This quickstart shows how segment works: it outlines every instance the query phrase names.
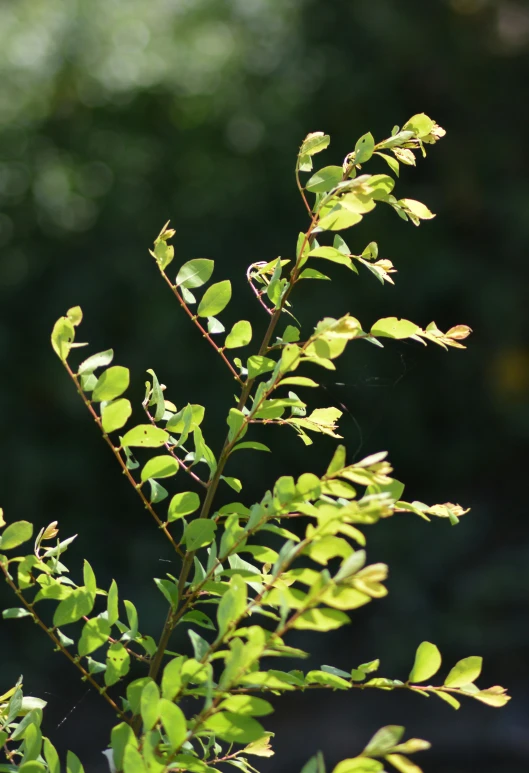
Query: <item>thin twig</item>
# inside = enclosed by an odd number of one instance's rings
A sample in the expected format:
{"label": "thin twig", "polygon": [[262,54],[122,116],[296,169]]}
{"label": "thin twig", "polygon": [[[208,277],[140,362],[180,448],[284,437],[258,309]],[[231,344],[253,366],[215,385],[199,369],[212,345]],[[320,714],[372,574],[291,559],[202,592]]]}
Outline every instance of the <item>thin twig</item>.
{"label": "thin twig", "polygon": [[251,269],[258,264],[253,263],[249,266],[246,273],[247,280],[251,288],[257,299],[262,306],[269,315],[273,315],[273,309],[270,309],[262,299],[263,292],[258,290],[253,283],[252,278]]}
{"label": "thin twig", "polygon": [[[165,448],[171,457],[175,459],[181,468],[189,475],[200,485],[207,488],[208,484],[204,481],[189,468],[177,455],[174,451],[172,446],[167,442],[163,444]],[[157,426],[154,417],[150,413],[147,405],[144,405],[144,409],[147,416],[150,422],[153,426]]]}
{"label": "thin twig", "polygon": [[[298,279],[300,264],[303,258],[305,248],[309,242],[319,217],[319,208],[311,217],[311,223],[304,237],[298,257],[290,275],[290,285],[271,317],[268,327],[264,335],[258,354],[262,355],[266,352],[275,329],[288,298]],[[227,435],[220,454],[215,472],[209,483],[208,490],[199,515],[199,519],[209,517],[210,511],[225,465],[228,460],[231,450],[237,441],[246,422],[243,423],[232,439]],[[179,612],[170,608],[154,657],[151,664],[149,675],[156,680],[172,633],[179,617]],[[215,349],[224,359],[239,383],[243,383],[223,353],[206,332],[192,313],[178,291],[158,264],[159,269],[163,277],[188,315]],[[178,595],[176,608],[180,606],[188,576],[193,564],[196,551],[186,553],[182,566],[178,583]],[[244,408],[251,392],[255,379],[247,379],[243,386],[237,407],[239,411]]]}
{"label": "thin twig", "polygon": [[157,264],[161,274],[182,307],[191,320],[198,328],[202,335],[222,358],[230,370],[235,379],[241,384],[243,383],[241,378],[230,361],[228,359],[221,348],[217,346],[217,345],[199,321],[197,315],[194,315],[193,313],[186,303],[175,285],[174,286],[163,269]]}
{"label": "thin twig", "polygon": [[312,210],[309,204],[305,195],[304,189],[301,183],[299,176],[299,157],[296,166],[296,182],[302,198],[305,206],[310,216],[312,217]]}
{"label": "thin twig", "polygon": [[79,659],[73,656],[62,644],[59,639],[55,634],[53,628],[48,628],[36,612],[32,604],[27,601],[12,579],[6,566],[4,563],[0,563],[0,567],[9,586],[31,616],[36,624],[47,634],[54,644],[83,675],[83,679],[89,682],[105,699],[122,720],[130,724],[130,719],[121,711],[117,705],[107,693],[105,688],[101,687],[92,676],[81,664]]}
{"label": "thin twig", "polygon": [[64,366],[75,385],[78,392],[93,418],[102,433],[103,438],[109,447],[120,465],[125,476],[140,497],[145,507],[154,519],[169,541],[176,552],[183,558],[183,554],[168,529],[166,524],[159,517],[135,480],[122,457],[119,449],[115,447],[108,435],[103,429],[101,420],[82,389],[76,374],[72,370],[66,361],[62,361]]}

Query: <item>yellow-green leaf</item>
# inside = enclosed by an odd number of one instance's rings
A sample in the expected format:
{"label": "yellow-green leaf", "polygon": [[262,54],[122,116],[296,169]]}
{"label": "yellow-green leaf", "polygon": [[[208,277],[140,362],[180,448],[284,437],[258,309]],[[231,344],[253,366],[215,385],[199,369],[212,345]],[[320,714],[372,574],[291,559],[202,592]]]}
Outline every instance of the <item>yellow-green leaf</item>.
{"label": "yellow-green leaf", "polygon": [[33,526],[30,522],[24,521],[18,521],[7,526],[0,537],[0,546],[2,550],[9,550],[17,547],[32,538],[33,530]]}
{"label": "yellow-green leaf", "polygon": [[410,683],[418,683],[423,682],[435,675],[441,666],[442,658],[437,646],[429,642],[425,641],[420,644],[416,652],[414,664],[409,676]]}
{"label": "yellow-green leaf", "polygon": [[93,390],[92,399],[97,402],[113,400],[118,397],[128,388],[130,380],[130,374],[129,369],[122,366],[113,366],[105,370],[99,378]]}
{"label": "yellow-green leaf", "polygon": [[150,424],[140,424],[128,431],[122,438],[122,446],[147,447],[158,447],[163,445],[169,439],[169,434],[163,430]]}
{"label": "yellow-green leaf", "polygon": [[102,416],[102,425],[104,432],[109,433],[120,429],[125,425],[132,413],[132,409],[130,401],[125,398],[120,398],[104,405],[101,412]]}
{"label": "yellow-green leaf", "polygon": [[202,317],[210,317],[215,316],[223,310],[228,304],[231,298],[232,292],[230,280],[225,280],[218,283],[211,285],[205,293],[198,307],[197,314]]}
{"label": "yellow-green leaf", "polygon": [[179,469],[178,463],[174,457],[167,455],[161,455],[149,459],[143,468],[141,474],[141,480],[145,481],[149,479],[156,479],[170,477],[176,475]]}
{"label": "yellow-green leaf", "polygon": [[421,329],[415,324],[407,320],[393,317],[379,319],[372,327],[370,333],[374,336],[378,336],[387,337],[395,339],[402,339],[407,338],[418,333]]}
{"label": "yellow-green leaf", "polygon": [[445,680],[444,684],[448,687],[460,687],[467,684],[473,683],[480,675],[482,667],[482,657],[476,656],[471,656],[457,662],[455,666],[451,670]]}

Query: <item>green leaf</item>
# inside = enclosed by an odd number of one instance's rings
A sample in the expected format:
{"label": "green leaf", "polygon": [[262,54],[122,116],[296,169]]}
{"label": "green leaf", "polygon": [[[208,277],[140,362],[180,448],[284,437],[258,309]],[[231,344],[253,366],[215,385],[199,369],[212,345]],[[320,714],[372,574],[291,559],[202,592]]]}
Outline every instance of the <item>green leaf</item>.
{"label": "green leaf", "polygon": [[7,526],[0,537],[0,547],[4,550],[10,550],[17,547],[27,541],[31,539],[33,532],[33,526],[30,522],[24,521],[18,521]]}
{"label": "green leaf", "polygon": [[235,323],[232,328],[225,341],[225,347],[229,349],[236,348],[248,345],[252,339],[252,328],[250,322],[242,320]]}
{"label": "green leaf", "polygon": [[31,612],[24,608],[10,608],[2,610],[2,619],[18,619],[30,616],[31,618]]}
{"label": "green leaf", "polygon": [[208,332],[212,335],[216,335],[225,332],[225,328],[223,324],[215,317],[207,317],[207,326]]}
{"label": "green leaf", "polygon": [[52,331],[51,338],[52,347],[62,361],[65,362],[69,353],[75,337],[75,332],[74,327],[70,320],[66,317],[61,317],[55,324]]}
{"label": "green leaf", "polygon": [[229,426],[228,441],[231,443],[235,438],[242,437],[244,433],[243,428],[247,430],[246,417],[242,412],[236,408],[231,408],[228,415],[227,420],[228,428]]}
{"label": "green leaf", "polygon": [[361,164],[369,160],[373,154],[375,144],[373,136],[370,132],[360,137],[355,146],[355,164]]}
{"label": "green leaf", "polygon": [[240,480],[236,478],[227,476],[221,476],[221,479],[225,481],[232,489],[238,493],[242,490],[242,484]]}
{"label": "green leaf", "polygon": [[49,773],[60,773],[60,763],[58,754],[55,748],[48,738],[45,737],[43,740],[43,751],[44,757],[48,766]]}
{"label": "green leaf", "polygon": [[97,402],[110,401],[118,397],[128,388],[130,380],[130,374],[129,369],[121,366],[113,366],[105,370],[99,378],[94,388],[92,395],[92,399]]}
{"label": "green leaf", "polygon": [[76,622],[85,616],[89,615],[94,605],[95,597],[84,588],[77,588],[67,598],[59,602],[53,617],[53,625],[57,627]]}
{"label": "green leaf", "polygon": [[163,239],[158,239],[154,245],[154,249],[151,253],[155,258],[162,271],[171,263],[174,258],[174,247],[170,245]]}
{"label": "green leaf", "polygon": [[124,773],[150,773],[139,751],[134,746],[129,744],[125,747],[123,759],[123,769]]}
{"label": "green leaf", "polygon": [[228,304],[231,298],[232,292],[230,280],[225,280],[210,286],[204,295],[198,307],[197,314],[202,317],[208,317],[215,316],[223,310]]}
{"label": "green leaf", "polygon": [[351,684],[349,681],[349,674],[346,674],[347,680],[336,674],[321,670],[312,670],[307,673],[306,680],[308,684],[319,684],[331,687],[334,689],[351,689]]}
{"label": "green leaf", "polygon": [[229,743],[248,743],[258,740],[265,732],[261,724],[256,720],[251,717],[223,711],[215,714],[206,720],[204,727],[215,734],[215,736]]}
{"label": "green leaf", "polygon": [[181,492],[173,496],[169,505],[168,512],[168,521],[171,522],[190,514],[196,511],[200,506],[200,500],[198,496],[195,492]]}
{"label": "green leaf", "polygon": [[188,551],[194,552],[200,548],[210,544],[214,540],[215,532],[217,527],[215,522],[207,519],[196,519],[189,524],[185,530],[184,534],[184,538]]}
{"label": "green leaf", "polygon": [[155,479],[171,477],[177,474],[179,467],[177,460],[173,457],[168,455],[161,455],[149,459],[143,468],[141,474],[141,480],[145,481],[149,479]]}
{"label": "green leaf", "polygon": [[161,420],[165,413],[165,403],[163,390],[153,369],[147,369],[147,373],[152,376],[152,384],[148,406],[155,406],[154,417],[154,421],[157,422]]}
{"label": "green leaf", "polygon": [[112,362],[114,354],[113,350],[110,349],[90,356],[82,362],[78,369],[78,375],[88,375],[94,372],[98,367],[106,367]]}
{"label": "green leaf", "polygon": [[86,591],[95,599],[97,591],[97,584],[95,575],[93,569],[89,563],[85,558],[83,565],[83,579]]}
{"label": "green leaf", "polygon": [[188,634],[191,640],[192,645],[195,659],[200,662],[207,655],[209,648],[209,643],[193,630],[188,628]]}
{"label": "green leaf", "polygon": [[158,686],[155,682],[151,680],[144,687],[141,694],[141,714],[144,726],[144,732],[152,729],[156,723],[159,717],[159,708],[160,694]]}
{"label": "green leaf", "polygon": [[338,201],[318,222],[318,227],[322,230],[329,230],[334,231],[346,229],[360,222],[363,218],[362,214],[352,211],[344,206]]}
{"label": "green leaf", "polygon": [[369,196],[374,200],[386,200],[393,189],[395,185],[395,181],[391,176],[384,174],[378,174],[376,175],[371,175],[367,181],[367,185],[370,190]]}
{"label": "green leaf", "polygon": [[286,343],[292,343],[300,340],[300,333],[299,329],[289,324],[285,329],[285,330],[282,336],[282,340]]}
{"label": "green leaf", "polygon": [[393,750],[395,752],[409,754],[429,749],[431,748],[431,744],[429,742],[419,738],[411,738],[406,741],[395,746]]}
{"label": "green leaf", "polygon": [[110,626],[107,620],[101,617],[96,617],[86,622],[82,630],[78,645],[78,649],[79,655],[84,656],[92,653],[107,642],[110,635]]}
{"label": "green leaf", "polygon": [[[501,707],[507,704],[510,700],[510,696],[506,695],[506,690],[498,685],[484,690],[477,690],[476,692],[468,693],[470,695],[481,702],[493,707]],[[464,690],[466,691],[469,686],[465,686]]]}
{"label": "green leaf", "polygon": [[326,474],[328,476],[334,475],[337,472],[345,467],[346,461],[346,450],[344,445],[338,445],[335,451],[332,459],[327,469]]}
{"label": "green leaf", "polygon": [[130,401],[125,398],[121,398],[101,406],[102,424],[103,430],[107,433],[120,429],[126,424],[132,413],[132,409]]}
{"label": "green leaf", "polygon": [[448,687],[460,687],[474,682],[480,675],[482,667],[482,657],[476,656],[471,656],[458,661],[451,670],[445,680],[444,684]]}
{"label": "green leaf", "polygon": [[299,156],[311,156],[324,150],[327,148],[330,142],[330,137],[322,132],[312,132],[314,133],[309,133],[303,142],[299,152]]}
{"label": "green leaf", "polygon": [[399,743],[404,733],[405,727],[390,725],[381,728],[376,732],[362,752],[365,756],[380,756],[386,753]]}
{"label": "green leaf", "polygon": [[253,355],[247,360],[248,378],[253,379],[260,375],[273,370],[277,364],[276,361],[261,355]]}
{"label": "green leaf", "polygon": [[188,288],[196,288],[205,284],[210,278],[213,272],[214,266],[214,261],[209,259],[202,259],[198,258],[185,263],[180,269],[176,278],[176,285]]}
{"label": "green leaf", "polygon": [[334,247],[325,246],[316,248],[310,252],[309,257],[321,258],[350,267],[352,262],[350,257],[345,255],[339,250]]}
{"label": "green leaf", "polygon": [[129,702],[131,710],[134,715],[138,715],[140,713],[141,701],[141,695],[146,684],[153,681],[150,677],[144,676],[129,683],[126,688],[126,693],[127,701]]}
{"label": "green leaf", "polygon": [[441,655],[436,645],[426,641],[420,644],[416,652],[414,665],[408,679],[412,683],[419,683],[427,680],[436,674],[440,667],[442,662]]}
{"label": "green leaf", "polygon": [[393,767],[400,773],[422,773],[422,769],[408,758],[403,755],[391,753],[386,756],[385,759],[392,764]]}
{"label": "green leaf", "polygon": [[343,179],[343,168],[340,166],[327,166],[316,172],[308,181],[305,186],[306,189],[314,193],[318,193],[330,191],[333,188]]}
{"label": "green leaf", "polygon": [[420,219],[432,219],[436,216],[429,209],[427,206],[420,202],[412,199],[402,199],[398,201],[398,204],[402,206],[414,216]]}
{"label": "green leaf", "polygon": [[443,692],[439,690],[434,690],[433,693],[456,710],[460,709],[461,703],[453,695],[447,692]]}
{"label": "green leaf", "polygon": [[162,501],[168,497],[169,493],[163,486],[153,479],[149,479],[150,494],[149,499],[150,503],[156,503]]}
{"label": "green leaf", "polygon": [[219,632],[219,636],[224,636],[228,630],[231,624],[239,619],[245,611],[247,600],[247,587],[245,582],[241,576],[237,574],[231,578],[228,591],[223,596],[219,604],[217,612],[217,619]]}
{"label": "green leaf", "polygon": [[169,743],[172,751],[180,747],[186,738],[187,732],[186,719],[181,709],[177,705],[164,698],[160,698],[158,705],[159,714],[165,729]]}
{"label": "green leaf", "polygon": [[184,615],[182,618],[182,621],[190,622],[205,628],[209,630],[216,630],[212,622],[208,616],[198,610],[192,610]]}
{"label": "green leaf", "polygon": [[387,154],[380,152],[376,151],[375,154],[383,158],[386,162],[390,168],[393,173],[398,177],[399,175],[399,163],[396,158]]}
{"label": "green leaf", "polygon": [[43,764],[35,760],[30,760],[17,767],[9,765],[4,766],[0,766],[0,770],[12,771],[16,771],[16,773],[46,773],[46,769]]}
{"label": "green leaf", "polygon": [[[181,673],[183,664],[185,659],[182,655],[169,661],[164,668],[161,685],[163,697],[172,700],[175,696],[180,688],[182,683]],[[127,691],[127,698],[128,696],[128,689]]]}
{"label": "green leaf", "polygon": [[310,387],[317,387],[320,385],[311,378],[298,376],[299,377],[288,377],[283,379],[279,382],[278,386],[285,385],[292,385]]}
{"label": "green leaf", "polygon": [[[188,771],[191,773],[215,773],[218,769],[209,767],[202,761],[197,758],[197,757],[190,754],[177,754],[172,760],[172,764],[175,765],[177,770]],[[239,763],[235,761],[235,767],[241,767]],[[233,764],[234,760],[231,760],[232,764]],[[246,769],[243,770],[246,773]]]}
{"label": "green leaf", "polygon": [[103,673],[107,668],[106,664],[97,661],[89,656],[87,658],[88,671],[91,674]]}
{"label": "green leaf", "polygon": [[348,759],[342,761],[333,769],[332,773],[383,773],[384,769],[383,763],[381,761],[365,757],[357,757]]}
{"label": "green leaf", "polygon": [[370,335],[377,336],[387,337],[395,339],[404,339],[416,334],[420,329],[417,325],[407,320],[394,317],[389,317],[378,320],[371,328]]}
{"label": "green leaf", "polygon": [[309,279],[326,280],[331,281],[329,277],[320,272],[315,269],[311,268],[305,268],[301,273],[299,279]]}
{"label": "green leaf", "polygon": [[128,431],[121,440],[122,446],[147,447],[161,447],[169,438],[169,434],[163,430],[150,424],[140,424]]}
{"label": "green leaf", "polygon": [[270,448],[264,444],[259,442],[253,441],[245,441],[247,442],[242,442],[235,445],[232,451],[246,449],[250,449],[254,450],[270,452]]}
{"label": "green leaf", "polygon": [[176,607],[178,603],[178,586],[173,582],[169,580],[165,579],[153,578],[156,585],[160,591],[164,596],[171,607]]}
{"label": "green leaf", "polygon": [[113,760],[116,770],[121,770],[123,766],[123,758],[125,749],[128,744],[135,746],[137,742],[135,738],[134,733],[130,725],[125,722],[122,722],[112,728],[111,735],[111,746],[113,754]]}
{"label": "green leaf", "polygon": [[323,608],[324,609],[314,609],[303,613],[293,624],[293,628],[300,630],[313,630],[323,632],[336,629],[350,622],[348,615],[339,610]]}
{"label": "green leaf", "polygon": [[127,618],[130,630],[121,639],[128,641],[133,640],[136,636],[138,632],[138,614],[136,608],[133,603],[128,600],[124,600],[124,604],[127,615]]}
{"label": "green leaf", "polygon": [[430,134],[436,123],[424,113],[413,115],[402,127],[404,131],[412,131],[420,138],[424,137]]}
{"label": "green leaf", "polygon": [[265,716],[273,713],[273,707],[269,702],[263,699],[249,695],[231,695],[220,704],[219,708],[227,711],[241,715],[256,716]]}
{"label": "green leaf", "polygon": [[185,408],[173,415],[167,422],[166,429],[172,433],[179,434],[189,433],[195,430],[202,422],[205,414],[205,410],[204,406],[197,404],[188,404]]}
{"label": "green leaf", "polygon": [[119,602],[118,587],[114,579],[112,581],[107,598],[107,618],[110,625],[114,625],[119,618]]}
{"label": "green leaf", "polygon": [[310,759],[303,767],[300,773],[325,773],[326,770],[323,755],[320,751]]}

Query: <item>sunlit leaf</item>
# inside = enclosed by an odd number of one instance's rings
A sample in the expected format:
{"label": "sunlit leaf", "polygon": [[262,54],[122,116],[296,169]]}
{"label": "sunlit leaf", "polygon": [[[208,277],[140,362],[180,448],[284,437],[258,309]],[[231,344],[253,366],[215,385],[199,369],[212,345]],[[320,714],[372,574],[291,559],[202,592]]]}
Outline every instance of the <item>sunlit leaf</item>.
{"label": "sunlit leaf", "polygon": [[442,662],[441,655],[436,645],[426,641],[420,644],[416,652],[414,665],[408,679],[412,683],[419,683],[427,680],[436,674],[440,667]]}

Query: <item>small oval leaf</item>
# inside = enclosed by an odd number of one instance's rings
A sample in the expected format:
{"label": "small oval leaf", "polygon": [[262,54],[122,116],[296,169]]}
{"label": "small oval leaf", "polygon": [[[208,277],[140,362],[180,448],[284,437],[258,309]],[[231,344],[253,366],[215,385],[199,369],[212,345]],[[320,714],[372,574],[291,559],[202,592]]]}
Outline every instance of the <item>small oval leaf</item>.
{"label": "small oval leaf", "polygon": [[482,657],[476,656],[471,656],[458,661],[449,673],[444,683],[446,687],[460,687],[474,682],[480,675],[482,667]]}
{"label": "small oval leaf", "polygon": [[228,304],[231,298],[232,290],[230,280],[224,280],[209,287],[202,299],[199,305],[197,312],[198,316],[205,317],[215,316],[223,310]]}
{"label": "small oval leaf", "polygon": [[147,447],[158,447],[163,445],[169,438],[169,434],[160,428],[147,424],[140,424],[128,431],[123,437],[121,442],[122,446]]}
{"label": "small oval leaf", "polygon": [[252,328],[250,322],[245,320],[242,320],[235,323],[232,328],[225,341],[226,348],[236,348],[248,345],[252,339]]}
{"label": "small oval leaf", "polygon": [[179,466],[175,458],[168,455],[163,455],[154,457],[147,461],[141,472],[141,480],[144,481],[150,479],[164,478],[174,476],[178,472]]}
{"label": "small oval leaf", "polygon": [[441,655],[436,645],[426,641],[420,644],[416,652],[414,665],[408,679],[412,683],[420,683],[430,678],[437,673],[441,665],[442,660]]}
{"label": "small oval leaf", "polygon": [[200,505],[200,500],[196,492],[181,492],[173,496],[169,505],[168,512],[168,521],[171,522],[190,514],[196,511]]}
{"label": "small oval leaf", "polygon": [[130,380],[130,374],[128,368],[121,366],[113,366],[105,370],[99,378],[93,390],[92,399],[99,402],[104,401],[110,401],[118,397],[128,388]]}
{"label": "small oval leaf", "polygon": [[132,409],[130,401],[125,398],[121,398],[106,404],[102,408],[102,424],[103,430],[107,433],[120,429],[126,424],[132,413]]}
{"label": "small oval leaf", "polygon": [[176,278],[176,282],[177,286],[181,286],[187,288],[196,288],[205,284],[210,278],[213,272],[214,266],[214,261],[209,259],[202,259],[194,259],[184,264],[180,269]]}
{"label": "small oval leaf", "polygon": [[33,526],[30,522],[24,521],[19,521],[11,524],[5,528],[0,538],[0,546],[2,550],[9,550],[17,547],[32,538],[33,530]]}

